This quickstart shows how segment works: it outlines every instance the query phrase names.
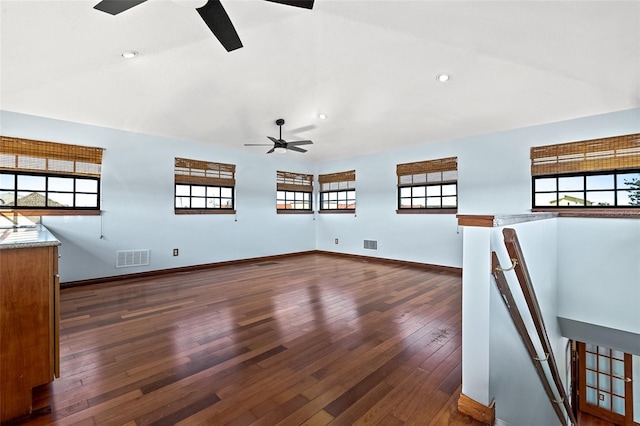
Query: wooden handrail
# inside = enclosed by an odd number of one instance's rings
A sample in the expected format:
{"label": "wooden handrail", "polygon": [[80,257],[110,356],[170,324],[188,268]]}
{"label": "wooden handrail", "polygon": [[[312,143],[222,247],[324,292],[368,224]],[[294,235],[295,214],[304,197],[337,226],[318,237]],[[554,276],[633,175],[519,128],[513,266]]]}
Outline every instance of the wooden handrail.
{"label": "wooden handrail", "polygon": [[514,270],[517,277],[535,326],[536,330],[544,351],[548,356],[548,361],[550,372],[563,404],[572,424],[576,424],[577,422],[570,403],[560,377],[552,347],[547,334],[546,329],[540,308],[535,293],[520,244],[515,230],[510,228],[503,228],[504,242],[510,257],[517,260]]}
{"label": "wooden handrail", "polygon": [[566,419],[553,392],[551,386],[542,366],[542,360],[536,352],[534,345],[528,332],[510,289],[504,273],[506,269],[502,269],[499,264],[498,258],[495,252],[492,252],[492,273],[496,281],[497,286],[509,313],[520,335],[533,363],[537,373],[542,383],[548,398],[551,402],[558,417],[563,426],[567,426]]}

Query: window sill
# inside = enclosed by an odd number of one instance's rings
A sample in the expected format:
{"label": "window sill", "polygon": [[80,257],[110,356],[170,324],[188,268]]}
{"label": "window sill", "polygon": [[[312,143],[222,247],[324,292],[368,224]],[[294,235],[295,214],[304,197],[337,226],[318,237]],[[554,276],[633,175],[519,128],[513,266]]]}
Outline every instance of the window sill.
{"label": "window sill", "polygon": [[65,209],[0,209],[0,214],[16,215],[29,216],[92,216],[101,215],[101,210],[87,210]]}
{"label": "window sill", "polygon": [[174,212],[177,215],[201,214],[227,214],[231,215],[236,213],[236,210],[232,209],[175,209]]}
{"label": "window sill", "polygon": [[277,209],[277,214],[311,214],[315,213],[311,210],[293,209]]}
{"label": "window sill", "polygon": [[589,208],[536,208],[531,210],[533,212],[550,212],[557,213],[559,217],[573,217],[596,218],[623,218],[640,219],[640,208],[619,208],[615,209]]}
{"label": "window sill", "polygon": [[441,208],[421,209],[423,208],[417,209],[397,209],[396,212],[398,214],[457,214],[457,209],[445,209]]}
{"label": "window sill", "polygon": [[322,210],[322,209],[318,211],[318,213],[323,214],[355,214],[357,210],[353,209],[338,209]]}

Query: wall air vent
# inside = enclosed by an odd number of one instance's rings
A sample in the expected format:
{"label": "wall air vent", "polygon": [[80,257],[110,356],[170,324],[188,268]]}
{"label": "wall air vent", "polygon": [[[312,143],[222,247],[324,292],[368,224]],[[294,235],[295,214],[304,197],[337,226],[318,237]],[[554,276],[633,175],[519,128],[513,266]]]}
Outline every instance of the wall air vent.
{"label": "wall air vent", "polygon": [[377,250],[377,241],[375,240],[364,240],[364,249]]}
{"label": "wall air vent", "polygon": [[122,250],[116,252],[116,268],[139,266],[149,265],[150,253],[150,249],[145,249],[141,250]]}

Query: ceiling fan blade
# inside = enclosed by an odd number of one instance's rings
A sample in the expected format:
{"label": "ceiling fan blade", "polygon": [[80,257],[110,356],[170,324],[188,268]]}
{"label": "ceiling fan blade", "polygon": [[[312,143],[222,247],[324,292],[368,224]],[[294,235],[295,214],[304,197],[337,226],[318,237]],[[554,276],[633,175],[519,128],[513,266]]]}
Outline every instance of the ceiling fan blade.
{"label": "ceiling fan blade", "polygon": [[108,13],[112,15],[116,15],[133,7],[146,1],[147,0],[104,0],[94,6],[94,10],[95,9]]}
{"label": "ceiling fan blade", "polygon": [[266,0],[268,1],[281,4],[287,5],[304,8],[308,9],[312,9],[314,4],[314,0]]}
{"label": "ceiling fan blade", "polygon": [[275,151],[275,147],[271,148],[268,152],[267,150],[267,154],[273,153]]}
{"label": "ceiling fan blade", "polygon": [[307,151],[306,149],[299,148],[295,146],[287,146],[287,149],[290,150],[291,150],[304,153],[304,152],[308,152]]}
{"label": "ceiling fan blade", "polygon": [[266,137],[276,144],[279,144],[280,142],[279,140],[273,137],[269,136]]}
{"label": "ceiling fan blade", "polygon": [[301,141],[293,141],[287,142],[288,146],[297,145],[305,145],[312,144],[314,143],[310,140],[303,140]]}
{"label": "ceiling fan blade", "polygon": [[245,143],[244,146],[272,146],[272,144],[267,144],[251,143]]}
{"label": "ceiling fan blade", "polygon": [[229,52],[243,47],[242,43],[228,15],[219,0],[209,0],[206,5],[196,9],[209,28],[227,51]]}

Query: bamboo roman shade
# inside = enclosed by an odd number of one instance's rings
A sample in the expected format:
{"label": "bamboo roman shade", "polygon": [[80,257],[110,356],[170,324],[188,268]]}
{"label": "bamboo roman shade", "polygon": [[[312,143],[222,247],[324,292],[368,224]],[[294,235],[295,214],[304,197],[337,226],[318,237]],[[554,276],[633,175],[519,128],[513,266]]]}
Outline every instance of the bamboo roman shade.
{"label": "bamboo roman shade", "polygon": [[282,191],[292,191],[313,192],[313,175],[280,171],[277,171],[277,190]]}
{"label": "bamboo roman shade", "polygon": [[235,165],[229,164],[210,162],[180,158],[175,158],[175,183],[188,184],[195,184],[219,186],[235,186]]}
{"label": "bamboo roman shade", "polygon": [[344,187],[353,188],[355,185],[355,170],[329,174],[322,174],[318,176],[318,181],[322,190],[329,190],[332,185],[330,184],[338,184],[342,182],[347,183]]}
{"label": "bamboo roman shade", "polygon": [[640,133],[620,136],[537,147],[532,147],[530,152],[531,162],[531,176],[547,175],[580,172],[601,171],[632,168],[640,168]]}
{"label": "bamboo roman shade", "polygon": [[457,157],[446,158],[402,164],[397,165],[398,186],[408,186],[420,184],[443,183],[453,183],[457,181]]}
{"label": "bamboo roman shade", "polygon": [[70,175],[100,177],[103,149],[100,148],[41,141],[1,136],[0,155],[0,171],[14,171],[37,172],[51,174]]}

